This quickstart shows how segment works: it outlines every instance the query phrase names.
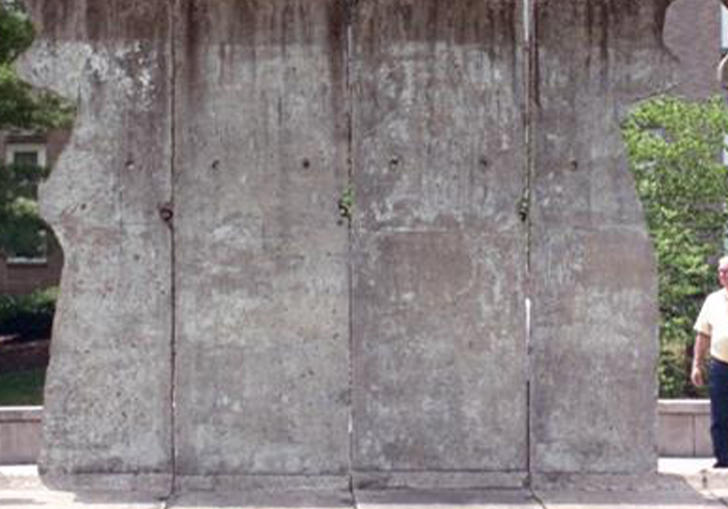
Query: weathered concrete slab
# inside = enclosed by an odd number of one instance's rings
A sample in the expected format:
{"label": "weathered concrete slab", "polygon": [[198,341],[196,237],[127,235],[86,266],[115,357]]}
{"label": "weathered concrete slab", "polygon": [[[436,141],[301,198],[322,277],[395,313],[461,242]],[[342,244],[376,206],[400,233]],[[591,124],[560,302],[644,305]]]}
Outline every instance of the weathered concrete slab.
{"label": "weathered concrete slab", "polygon": [[[519,107],[522,93],[518,46],[520,20],[516,1],[466,1],[447,4],[430,1],[371,1],[358,3],[353,19],[353,178],[355,195],[353,300],[352,307],[354,414],[353,467],[358,472],[390,472],[406,485],[408,472],[436,471],[452,478],[454,471],[525,471],[527,451],[525,318],[524,304],[525,232],[516,212],[525,181],[524,134]],[[375,474],[377,486],[392,484]]]}
{"label": "weathered concrete slab", "polygon": [[23,74],[36,85],[55,89],[64,95],[78,100],[78,115],[72,138],[47,183],[40,189],[42,214],[54,229],[65,251],[65,267],[54,329],[50,367],[46,387],[44,428],[45,446],[40,462],[46,483],[73,486],[75,473],[128,475],[139,481],[149,473],[149,488],[168,490],[171,463],[171,354],[171,291],[170,270],[171,236],[157,209],[171,197],[168,16],[167,2],[132,3],[120,0],[90,3],[71,0],[46,2],[40,0],[28,2],[42,35],[22,62]]}
{"label": "weathered concrete slab", "polygon": [[293,490],[283,489],[274,491],[250,491],[234,493],[191,493],[180,495],[171,500],[168,506],[172,509],[198,509],[224,507],[232,509],[239,508],[259,508],[274,509],[278,508],[323,509],[356,509],[350,492],[346,491],[333,492],[327,491]]}
{"label": "weathered concrete slab", "polygon": [[425,507],[432,509],[465,508],[476,509],[538,509],[544,507],[526,490],[482,490],[478,491],[458,490],[447,491],[425,490],[396,490],[392,491],[360,491],[356,493],[357,509],[400,509],[416,507]]}
{"label": "weathered concrete slab", "polygon": [[533,301],[531,422],[532,467],[535,472],[642,472],[654,470],[656,463],[656,382],[657,334],[656,271],[651,248],[631,176],[627,170],[618,115],[637,98],[657,91],[669,59],[660,43],[660,26],[667,2],[608,1],[600,2],[556,2],[536,1],[537,53],[534,107],[534,159],[531,256]]}
{"label": "weathered concrete slab", "polygon": [[[30,1],[44,34],[24,63],[28,78],[79,99],[79,119],[70,144],[43,193],[42,208],[66,249],[66,265],[47,392],[46,449],[41,461],[48,482],[62,487],[168,491],[173,469],[179,490],[342,488],[350,479],[359,487],[522,487],[529,469],[537,476],[650,472],[656,463],[656,341],[655,269],[640,210],[626,169],[617,119],[632,100],[656,91],[666,56],[658,36],[667,0],[536,1],[531,64],[522,43],[528,4],[514,0],[360,0],[217,0],[76,2]],[[338,214],[354,196],[352,230]]]}
{"label": "weathered concrete slab", "polygon": [[[343,98],[345,90],[343,13],[335,0],[243,2],[190,0],[183,2],[175,48],[177,54],[175,168],[176,411],[177,465],[179,486],[193,488],[216,481],[203,478],[218,476],[226,485],[286,484],[290,487],[321,484],[345,487],[348,462],[349,377],[347,231],[339,216],[338,201],[346,185],[346,121]],[[308,476],[329,476],[318,480]]]}

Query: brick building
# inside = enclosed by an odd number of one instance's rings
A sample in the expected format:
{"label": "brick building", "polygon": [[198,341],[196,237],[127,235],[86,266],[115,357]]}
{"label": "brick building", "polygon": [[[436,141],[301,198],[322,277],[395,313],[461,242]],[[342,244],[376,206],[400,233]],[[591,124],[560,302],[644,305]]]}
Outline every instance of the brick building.
{"label": "brick building", "polygon": [[726,21],[728,21],[725,11],[717,0],[674,0],[667,12],[663,34],[663,40],[666,46],[679,61],[676,86],[669,92],[693,100],[705,98],[722,93],[716,77],[717,64],[726,48]]}
{"label": "brick building", "polygon": [[[48,242],[48,249],[44,256],[34,258],[18,257],[11,253],[0,253],[0,294],[25,294],[37,289],[59,284],[63,261],[62,251],[52,242]],[[53,165],[58,157],[70,134],[67,130],[54,130],[47,133],[16,131],[0,131],[0,155],[7,164],[22,164]]]}

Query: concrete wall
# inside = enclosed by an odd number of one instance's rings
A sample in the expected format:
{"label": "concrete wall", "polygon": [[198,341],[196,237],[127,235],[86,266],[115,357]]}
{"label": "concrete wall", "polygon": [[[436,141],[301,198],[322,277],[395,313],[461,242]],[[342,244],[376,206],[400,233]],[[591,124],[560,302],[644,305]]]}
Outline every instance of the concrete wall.
{"label": "concrete wall", "polygon": [[244,2],[231,1],[183,2],[175,49],[177,59],[174,157],[176,337],[176,462],[180,483],[194,487],[212,474],[224,474],[227,481],[243,486],[264,474],[271,483],[276,475],[289,486],[312,483],[345,485],[348,466],[349,352],[348,331],[347,227],[340,224],[336,201],[347,183],[344,93],[346,85],[342,49],[345,43],[342,10],[332,0]]}
{"label": "concrete wall", "polygon": [[167,2],[120,1],[83,3],[64,1],[43,4],[28,1],[42,34],[32,52],[35,69],[30,77],[35,84],[55,89],[64,96],[78,99],[78,111],[73,133],[49,180],[41,188],[41,212],[54,230],[64,250],[65,262],[45,390],[44,449],[39,461],[41,470],[48,472],[47,480],[57,486],[81,486],[88,480],[96,486],[131,486],[142,472],[146,488],[163,492],[170,483],[172,468],[172,343],[173,323],[171,255],[172,230],[160,217],[160,209],[171,200],[172,119],[170,86],[171,74]]}
{"label": "concrete wall", "polygon": [[[522,30],[516,2],[461,2],[446,6],[436,0],[415,2],[362,2],[354,14],[352,29],[352,180],[357,199],[353,228],[352,349],[353,361],[353,467],[360,475],[359,483],[370,486],[414,482],[418,472],[446,472],[451,479],[456,471],[466,482],[489,483],[487,472],[526,472],[527,460],[527,417],[525,311],[526,230],[515,207],[525,186],[524,124],[518,108],[524,96],[518,35]],[[497,483],[521,483],[519,474],[507,481],[499,475]]]}
{"label": "concrete wall", "polygon": [[531,258],[532,318],[532,457],[536,471],[625,471],[651,468],[655,460],[655,430],[657,338],[656,270],[631,174],[626,171],[625,153],[618,123],[620,109],[656,90],[655,71],[670,64],[662,48],[656,21],[662,19],[665,2],[540,2],[536,19],[538,51],[536,65],[538,76],[534,110],[534,151]]}
{"label": "concrete wall", "polygon": [[45,447],[40,462],[45,480],[56,487],[133,486],[148,489],[236,489],[266,486],[346,488],[351,477],[357,487],[426,486],[521,486],[531,474],[651,472],[656,468],[656,319],[654,262],[618,132],[619,115],[634,100],[660,89],[672,62],[659,40],[667,1],[365,0],[351,3],[338,0],[96,2],[35,0],[29,2],[42,34],[23,63],[27,78],[81,101],[72,140],[42,193],[42,212],[56,230],[67,255],[46,396]]}

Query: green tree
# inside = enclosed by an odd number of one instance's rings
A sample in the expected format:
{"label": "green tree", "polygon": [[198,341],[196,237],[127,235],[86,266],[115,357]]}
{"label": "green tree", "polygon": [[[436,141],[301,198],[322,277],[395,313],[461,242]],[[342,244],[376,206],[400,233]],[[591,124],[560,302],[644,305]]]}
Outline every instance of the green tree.
{"label": "green tree", "polygon": [[14,128],[43,129],[69,126],[73,116],[73,106],[49,91],[36,90],[18,78],[12,66],[17,57],[30,46],[34,37],[34,29],[21,3],[15,0],[0,0],[0,129]]}
{"label": "green tree", "polygon": [[690,384],[689,371],[694,335],[692,325],[706,294],[717,288],[714,263],[723,249],[728,215],[728,172],[720,160],[728,127],[728,109],[720,98],[699,102],[691,102],[672,97],[662,96],[643,103],[629,116],[622,128],[628,151],[630,168],[634,175],[637,192],[642,202],[648,227],[657,254],[660,319],[660,341],[661,351],[659,367],[660,397],[679,397],[704,395]]}
{"label": "green tree", "polygon": [[0,3],[0,32],[3,36],[0,40],[0,62],[6,63],[11,62],[17,58],[23,51],[29,47],[33,40],[34,36],[34,32],[33,27],[24,11],[22,6],[18,1],[10,0],[2,0]]}
{"label": "green tree", "polygon": [[[21,3],[16,0],[0,0],[0,130],[19,129],[38,131],[70,126],[74,111],[72,105],[49,91],[36,90],[18,78],[13,68],[13,63],[21,53],[29,47],[34,37],[34,29]],[[45,245],[45,237],[49,232],[38,214],[36,191],[38,182],[47,175],[47,169],[34,166],[6,165],[2,163],[0,167],[0,251],[21,256],[37,256],[43,253]]]}

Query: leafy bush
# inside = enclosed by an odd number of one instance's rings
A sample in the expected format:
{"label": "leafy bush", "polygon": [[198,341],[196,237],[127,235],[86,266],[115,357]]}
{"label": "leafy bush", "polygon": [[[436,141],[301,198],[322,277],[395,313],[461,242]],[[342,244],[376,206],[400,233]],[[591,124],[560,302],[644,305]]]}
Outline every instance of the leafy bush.
{"label": "leafy bush", "polygon": [[628,151],[630,168],[635,177],[636,189],[643,205],[647,224],[657,255],[659,279],[660,339],[661,352],[659,368],[660,397],[692,397],[705,395],[690,384],[689,372],[694,336],[692,326],[705,296],[717,288],[715,264],[723,248],[728,214],[728,172],[720,160],[728,127],[728,108],[720,98],[697,102],[662,96],[642,103],[628,118],[622,128]]}
{"label": "leafy bush", "polygon": [[57,286],[41,290],[37,290],[30,294],[20,296],[0,295],[0,335],[18,335],[20,340],[29,340],[50,337],[58,290]]}

